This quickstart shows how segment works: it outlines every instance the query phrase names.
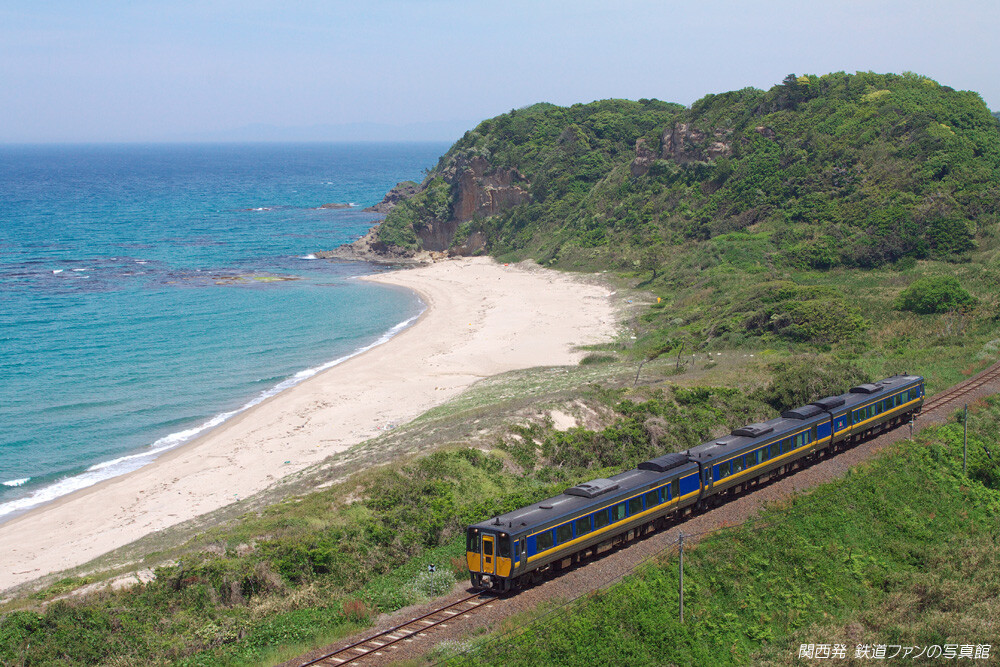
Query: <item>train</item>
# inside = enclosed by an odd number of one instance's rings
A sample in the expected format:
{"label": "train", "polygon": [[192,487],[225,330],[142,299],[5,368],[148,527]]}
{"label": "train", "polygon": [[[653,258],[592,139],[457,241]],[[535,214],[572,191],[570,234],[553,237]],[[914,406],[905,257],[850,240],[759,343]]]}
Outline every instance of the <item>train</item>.
{"label": "train", "polygon": [[474,589],[503,593],[539,582],[545,575],[628,543],[665,526],[673,520],[710,507],[819,458],[829,456],[871,436],[912,421],[924,404],[924,378],[916,375],[896,375],[879,381],[851,387],[847,393],[827,397],[781,413],[780,417],[734,429],[730,434],[680,452],[665,454],[609,478],[599,478],[568,488],[561,494],[467,527],[467,564]]}

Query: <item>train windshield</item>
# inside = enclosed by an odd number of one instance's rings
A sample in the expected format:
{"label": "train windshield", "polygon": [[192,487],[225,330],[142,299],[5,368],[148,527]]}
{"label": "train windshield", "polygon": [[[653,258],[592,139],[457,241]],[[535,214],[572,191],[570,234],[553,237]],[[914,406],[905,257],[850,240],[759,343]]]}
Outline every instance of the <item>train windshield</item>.
{"label": "train windshield", "polygon": [[472,552],[479,552],[479,542],[480,536],[478,530],[470,528],[467,532],[467,551]]}

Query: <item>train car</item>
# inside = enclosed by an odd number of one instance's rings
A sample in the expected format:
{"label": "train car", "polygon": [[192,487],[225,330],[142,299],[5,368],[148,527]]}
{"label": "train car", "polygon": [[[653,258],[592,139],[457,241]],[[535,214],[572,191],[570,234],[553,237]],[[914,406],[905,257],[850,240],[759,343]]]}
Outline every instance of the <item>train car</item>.
{"label": "train car", "polygon": [[909,421],[924,406],[924,378],[910,375],[896,375],[878,382],[858,385],[844,394],[827,397],[782,413],[780,417],[732,430],[730,434],[679,453],[666,454],[608,479],[597,479],[570,488],[559,495],[469,527],[467,531],[467,562],[473,587],[504,592],[538,580],[545,571],[567,567],[587,556],[602,552],[649,532],[677,513],[716,504],[773,476],[780,476],[808,458],[829,455],[864,438]]}
{"label": "train car", "polygon": [[673,453],[644,462],[636,469],[624,472],[607,479],[597,479],[570,488],[559,495],[471,526],[467,529],[467,562],[473,587],[503,592],[537,580],[548,570],[568,567],[583,557],[603,552],[652,530],[668,515],[694,504],[699,498],[701,489],[698,478],[698,467],[683,454]]}
{"label": "train car", "polygon": [[858,385],[845,394],[824,400],[828,402],[832,399],[839,405],[830,410],[834,423],[833,444],[838,445],[843,442],[850,444],[878,432],[884,431],[906,422],[921,411],[925,398],[924,380],[921,376],[897,375],[874,383]]}
{"label": "train car", "polygon": [[818,430],[821,423],[830,418],[820,410],[801,410],[793,416],[785,416],[735,429],[728,435],[688,450],[689,458],[700,466],[702,488],[701,505],[718,504],[724,496],[739,493],[767,478],[773,473],[783,474],[793,462],[809,455],[819,444]]}

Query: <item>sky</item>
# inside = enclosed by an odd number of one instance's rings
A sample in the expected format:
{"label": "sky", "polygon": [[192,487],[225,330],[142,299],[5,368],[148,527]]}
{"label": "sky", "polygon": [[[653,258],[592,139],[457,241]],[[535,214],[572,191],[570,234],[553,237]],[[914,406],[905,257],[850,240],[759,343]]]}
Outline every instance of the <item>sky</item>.
{"label": "sky", "polygon": [[669,0],[509,0],[486,2],[475,0],[199,0],[188,2],[157,0],[5,0],[0,11],[0,143],[370,139],[453,140],[485,118],[540,101],[563,105],[609,98],[654,98],[689,105],[704,95],[752,86],[767,89],[789,74],[821,74],[838,71],[917,72],[957,89],[977,91],[992,110],[1000,110],[1000,38],[1000,3],[995,0],[845,0],[811,1]]}

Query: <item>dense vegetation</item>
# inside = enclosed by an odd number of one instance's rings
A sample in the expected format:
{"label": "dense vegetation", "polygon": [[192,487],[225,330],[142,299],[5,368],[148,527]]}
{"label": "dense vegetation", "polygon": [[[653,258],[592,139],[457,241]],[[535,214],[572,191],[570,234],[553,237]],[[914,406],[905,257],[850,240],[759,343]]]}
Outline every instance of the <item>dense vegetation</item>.
{"label": "dense vegetation", "polygon": [[610,100],[564,107],[541,103],[484,121],[456,143],[429,174],[425,190],[392,211],[379,230],[383,238],[415,246],[413,229],[450,218],[459,187],[455,174],[476,155],[498,169],[516,169],[528,185],[532,200],[490,217],[475,217],[458,228],[456,244],[478,230],[486,240],[486,251],[503,259],[532,258],[549,265],[578,270],[614,269],[663,299],[639,321],[637,355],[776,345],[831,350],[851,358],[866,354],[887,325],[884,309],[865,308],[887,291],[894,297],[911,281],[925,278],[961,281],[923,294],[947,296],[948,302],[917,306],[905,299],[895,306],[916,313],[955,312],[964,332],[970,322],[992,331],[996,312],[992,297],[978,300],[993,280],[1000,219],[1000,125],[976,93],[957,91],[915,74],[837,74],[791,77],[767,91],[747,89],[702,98],[688,109],[654,100]]}
{"label": "dense vegetation", "polygon": [[[974,248],[978,237],[993,231],[1000,211],[1000,127],[977,94],[957,91],[915,74],[838,73],[821,76],[790,76],[767,92],[751,88],[702,98],[688,109],[654,100],[608,100],[565,108],[541,103],[484,121],[451,148],[428,178],[431,187],[389,215],[380,232],[384,238],[414,238],[407,228],[451,216],[450,201],[441,176],[452,164],[475,155],[486,157],[495,168],[516,168],[530,184],[531,203],[486,219],[474,219],[465,227],[486,233],[489,253],[527,256],[568,266],[589,259],[624,268],[636,260],[652,266],[673,247],[749,228],[764,232],[775,261],[800,267],[877,266],[903,258],[952,257]],[[630,168],[637,157],[645,158],[639,170]]]}
{"label": "dense vegetation", "polygon": [[[451,664],[492,664],[545,665],[612,664],[654,665],[803,664],[797,657],[802,644],[844,645],[849,664],[860,646],[991,645],[989,657],[995,658],[1000,602],[1000,571],[995,554],[1000,537],[1000,452],[995,448],[1000,420],[1000,400],[974,407],[970,417],[968,475],[962,473],[962,424],[935,427],[847,476],[769,510],[745,525],[715,533],[684,553],[685,624],[678,621],[678,572],[675,554],[666,552],[660,562],[644,567],[618,584],[570,606],[555,605],[510,623],[499,633],[443,647],[435,657]],[[913,664],[941,664],[927,657]]]}

